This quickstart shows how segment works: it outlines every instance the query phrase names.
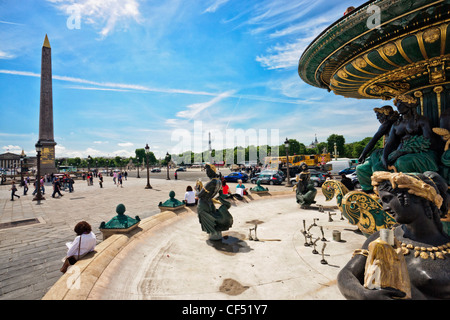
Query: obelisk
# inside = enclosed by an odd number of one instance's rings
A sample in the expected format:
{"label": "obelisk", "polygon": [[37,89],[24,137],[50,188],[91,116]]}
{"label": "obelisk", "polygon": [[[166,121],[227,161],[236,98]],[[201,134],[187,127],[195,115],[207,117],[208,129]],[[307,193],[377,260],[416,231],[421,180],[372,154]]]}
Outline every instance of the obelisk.
{"label": "obelisk", "polygon": [[57,172],[55,165],[55,147],[56,143],[54,140],[53,115],[52,83],[51,51],[51,48],[46,34],[42,49],[41,68],[40,99],[39,137],[40,142],[43,146],[41,154],[41,175],[55,173]]}

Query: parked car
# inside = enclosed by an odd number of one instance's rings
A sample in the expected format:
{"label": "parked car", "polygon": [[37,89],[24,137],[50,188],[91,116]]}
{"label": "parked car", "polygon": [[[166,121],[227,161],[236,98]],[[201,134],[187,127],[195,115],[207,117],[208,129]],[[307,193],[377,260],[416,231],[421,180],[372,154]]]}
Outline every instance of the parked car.
{"label": "parked car", "polygon": [[350,167],[346,168],[338,172],[340,173],[337,174],[341,175],[343,174],[347,175],[355,172],[356,170],[356,168],[354,167]]}
{"label": "parked car", "polygon": [[255,177],[259,176],[261,174],[269,174],[269,175],[273,174],[277,174],[281,177],[283,181],[286,179],[286,173],[280,170],[262,170],[262,171],[255,174]]}
{"label": "parked car", "polygon": [[252,178],[251,177],[251,182],[255,184],[258,180],[262,184],[268,184],[272,185],[277,184],[281,184],[283,180],[283,179],[278,173],[270,174],[262,173],[257,176]]}
{"label": "parked car", "polygon": [[248,175],[246,173],[238,172],[233,172],[226,176],[224,176],[225,181],[230,182],[236,182],[241,179],[244,184],[248,179]]}
{"label": "parked car", "polygon": [[[321,187],[322,185],[326,180],[326,178],[323,173],[322,173],[315,171],[310,171],[311,176],[310,177],[310,178],[314,185],[314,187]],[[296,178],[291,178],[291,183],[294,184],[296,183],[296,179],[298,178],[294,177]]]}
{"label": "parked car", "polygon": [[177,173],[179,171],[185,171],[187,170],[183,167],[178,168],[176,169]]}
{"label": "parked car", "polygon": [[347,177],[351,179],[353,184],[356,190],[357,189],[361,189],[361,186],[359,182],[358,178],[356,174],[356,172],[354,172],[345,176],[347,176]]}
{"label": "parked car", "polygon": [[161,172],[161,169],[159,168],[154,168],[150,171],[153,172]]}

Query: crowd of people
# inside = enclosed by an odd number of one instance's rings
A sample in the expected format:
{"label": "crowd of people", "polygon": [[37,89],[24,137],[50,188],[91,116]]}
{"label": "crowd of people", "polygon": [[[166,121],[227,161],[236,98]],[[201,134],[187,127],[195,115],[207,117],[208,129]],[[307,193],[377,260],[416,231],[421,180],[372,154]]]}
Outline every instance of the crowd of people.
{"label": "crowd of people", "polygon": [[[74,187],[75,181],[71,174],[67,173],[62,174],[51,174],[37,177],[33,183],[34,189],[32,193],[33,196],[37,194],[39,187],[42,195],[46,194],[46,184],[51,183],[53,192],[52,193],[52,199],[57,196],[62,197],[63,195],[60,191],[65,191],[70,193],[74,192]],[[82,180],[87,182],[88,186],[94,186],[94,178],[98,178],[99,187],[103,189],[103,180],[104,182],[103,173],[92,172],[84,173],[81,176]],[[123,181],[126,180],[128,175],[126,171],[124,172],[111,172],[110,176],[113,178],[114,185],[118,187],[123,187]],[[11,201],[15,201],[15,198],[20,198],[20,195],[17,194],[18,190],[17,184],[15,180],[12,180],[10,189],[11,193]],[[20,183],[20,186],[23,187],[23,195],[26,196],[31,182],[30,176],[26,176]]]}
{"label": "crowd of people", "polygon": [[[244,186],[242,180],[238,180],[238,184],[236,186],[235,193],[232,193],[225,179],[220,176],[222,187],[222,191],[223,197],[227,198],[231,198],[242,199],[243,196],[248,194],[248,188]],[[195,187],[193,188],[189,185],[187,186],[183,202],[188,206],[195,206],[198,202],[198,195],[202,189],[203,185],[200,178],[196,183]]]}

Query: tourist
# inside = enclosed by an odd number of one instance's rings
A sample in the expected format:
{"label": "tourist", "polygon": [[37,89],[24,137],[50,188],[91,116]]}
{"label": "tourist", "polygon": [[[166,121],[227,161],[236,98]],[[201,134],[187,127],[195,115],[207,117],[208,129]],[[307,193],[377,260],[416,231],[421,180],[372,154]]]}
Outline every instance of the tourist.
{"label": "tourist", "polygon": [[239,194],[241,196],[246,195],[248,194],[247,190],[249,189],[247,188],[242,184],[242,180],[240,178],[238,181],[238,185],[236,187],[236,194]]}
{"label": "tourist", "polygon": [[113,176],[113,180],[114,184],[116,184],[117,174],[118,173],[114,171]]}
{"label": "tourist", "polygon": [[185,202],[187,206],[193,206],[197,204],[196,196],[194,191],[193,190],[191,186],[188,186],[186,189],[185,197],[184,198],[184,202]]}
{"label": "tourist", "polygon": [[225,197],[225,198],[229,198],[233,196],[232,195],[225,179],[222,179],[222,192]]}
{"label": "tourist", "polygon": [[103,188],[103,177],[101,173],[98,174],[100,188]]}
{"label": "tourist", "polygon": [[91,226],[85,221],[81,221],[75,226],[74,230],[77,235],[73,242],[66,243],[68,250],[65,258],[63,259],[64,263],[60,270],[63,274],[66,272],[69,266],[75,264],[77,260],[78,260],[88,253],[94,250],[97,242],[96,237],[92,230]]}
{"label": "tourist", "polygon": [[44,187],[45,181],[43,176],[41,176],[40,183],[42,195],[46,194],[45,193],[45,185]]}
{"label": "tourist", "polygon": [[119,172],[117,175],[118,182],[117,183],[117,188],[120,184],[121,189],[123,187],[122,185],[123,175],[122,177],[122,172]]}
{"label": "tourist", "polygon": [[21,197],[15,194],[15,193],[17,190],[17,188],[14,181],[12,181],[11,190],[10,188],[11,192],[11,201],[14,201],[14,197],[20,198]]}
{"label": "tourist", "polygon": [[37,193],[37,189],[39,185],[39,180],[36,176],[36,179],[33,185],[34,185],[34,189],[35,188],[33,192],[32,191],[32,195],[35,195]]}
{"label": "tourist", "polygon": [[29,188],[28,187],[28,183],[27,179],[24,179],[23,182],[23,195],[27,195],[27,192]]}
{"label": "tourist", "polygon": [[177,171],[175,171],[174,174],[175,180],[177,180]]}
{"label": "tourist", "polygon": [[74,191],[73,184],[75,183],[73,179],[69,174],[68,177],[68,183],[69,193],[70,193]]}
{"label": "tourist", "polygon": [[52,196],[52,198],[55,198],[55,194],[58,193],[61,198],[63,196],[60,191],[61,187],[61,185],[59,179],[60,178],[55,178],[55,180],[53,184],[53,191],[54,189]]}

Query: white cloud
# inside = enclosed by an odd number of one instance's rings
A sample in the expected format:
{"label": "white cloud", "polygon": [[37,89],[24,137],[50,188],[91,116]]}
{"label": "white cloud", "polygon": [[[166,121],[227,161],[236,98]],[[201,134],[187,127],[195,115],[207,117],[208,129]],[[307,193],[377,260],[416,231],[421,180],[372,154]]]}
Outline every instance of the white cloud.
{"label": "white cloud", "polygon": [[[141,85],[131,84],[118,83],[104,82],[100,82],[79,78],[70,77],[66,76],[53,75],[51,79],[69,82],[86,84],[103,87],[110,88],[110,90],[115,89],[126,89],[147,92],[174,93],[180,94],[197,95],[215,96],[218,94],[207,92],[168,88],[155,88]],[[7,74],[15,75],[36,77],[40,77],[39,73],[25,71],[11,70],[0,69],[0,73]],[[78,87],[75,89],[86,89],[86,87]]]}
{"label": "white cloud", "polygon": [[124,150],[126,149],[120,149],[122,150],[117,150],[111,153],[115,156],[126,157],[126,158],[130,157],[134,157],[136,156],[134,151]]}
{"label": "white cloud", "polygon": [[314,40],[315,36],[311,36],[313,37],[298,39],[297,41],[283,45],[277,45],[267,50],[270,53],[267,55],[256,56],[256,61],[260,62],[262,66],[271,69],[283,69],[297,67],[299,59],[301,55],[308,45]]}
{"label": "white cloud", "polygon": [[228,2],[230,1],[228,0],[216,0],[202,13],[212,13],[216,12],[217,9]]}
{"label": "white cloud", "polygon": [[121,147],[130,147],[134,145],[134,144],[130,142],[127,142],[123,143],[118,143],[117,145]]}
{"label": "white cloud", "polygon": [[3,146],[2,149],[6,151],[5,152],[17,153],[21,153],[22,149],[20,146],[8,145],[7,146]]}
{"label": "white cloud", "polygon": [[235,91],[228,91],[221,94],[220,94],[209,101],[203,103],[199,103],[188,105],[187,108],[189,110],[184,110],[177,113],[176,116],[182,118],[186,118],[191,119],[196,115],[202,111],[210,107],[224,99],[233,95]]}
{"label": "white cloud", "polygon": [[92,148],[88,148],[85,150],[72,150],[68,149],[62,145],[58,143],[55,147],[55,157],[58,158],[64,157],[73,158],[75,157],[86,158],[90,155],[92,157],[97,157],[104,156],[105,153],[101,151]]}
{"label": "white cloud", "polygon": [[10,54],[1,50],[0,51],[0,59],[11,59],[16,57],[12,54]]}
{"label": "white cloud", "polygon": [[108,35],[116,28],[118,24],[125,25],[127,21],[131,19],[139,22],[140,18],[139,5],[137,0],[67,0],[46,0],[53,3],[54,3],[57,8],[65,13],[76,11],[79,14],[82,21],[96,26],[100,26],[101,30],[98,32],[102,37],[106,37]]}

